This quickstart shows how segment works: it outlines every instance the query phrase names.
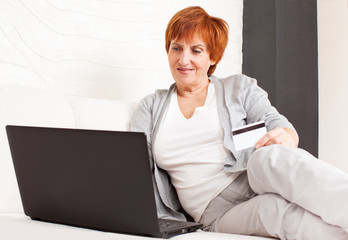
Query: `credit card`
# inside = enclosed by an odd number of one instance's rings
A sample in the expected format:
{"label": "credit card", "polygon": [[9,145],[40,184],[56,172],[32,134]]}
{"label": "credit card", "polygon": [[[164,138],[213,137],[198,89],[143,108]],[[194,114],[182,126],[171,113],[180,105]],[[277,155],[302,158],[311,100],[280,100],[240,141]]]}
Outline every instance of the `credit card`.
{"label": "credit card", "polygon": [[267,132],[264,121],[260,121],[258,122],[257,122],[233,129],[232,130],[233,138],[236,150],[238,151],[252,147],[254,147],[258,140],[260,140]]}

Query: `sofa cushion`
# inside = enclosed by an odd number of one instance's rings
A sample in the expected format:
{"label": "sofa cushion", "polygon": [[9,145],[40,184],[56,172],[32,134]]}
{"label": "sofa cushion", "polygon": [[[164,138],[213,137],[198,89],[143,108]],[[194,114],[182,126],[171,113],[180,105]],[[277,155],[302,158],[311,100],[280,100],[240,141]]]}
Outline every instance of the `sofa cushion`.
{"label": "sofa cushion", "polygon": [[5,129],[5,125],[19,125],[36,126],[59,127],[74,127],[74,121],[73,116],[69,102],[67,98],[53,92],[38,90],[35,89],[8,85],[0,85],[0,213],[17,212],[23,212],[16,180],[6,134]]}
{"label": "sofa cushion", "polygon": [[[55,240],[59,239],[72,239],[95,240],[157,240],[158,238],[149,237],[126,234],[107,232],[100,231],[57,224],[31,220],[23,215],[19,214],[0,214],[1,236],[3,236],[7,239],[30,239],[42,240],[51,239]],[[270,238],[259,237],[242,235],[206,232],[200,230],[196,232],[178,235],[171,238],[173,240],[268,240],[272,239]]]}

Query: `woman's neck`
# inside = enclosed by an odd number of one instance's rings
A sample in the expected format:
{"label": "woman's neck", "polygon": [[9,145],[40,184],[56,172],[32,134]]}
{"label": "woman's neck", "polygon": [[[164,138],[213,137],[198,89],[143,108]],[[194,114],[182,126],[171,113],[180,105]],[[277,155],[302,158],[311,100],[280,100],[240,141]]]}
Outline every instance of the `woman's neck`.
{"label": "woman's neck", "polygon": [[192,117],[194,113],[196,108],[199,107],[204,106],[207,96],[208,92],[208,88],[210,81],[208,80],[209,81],[205,82],[198,87],[194,88],[181,88],[177,85],[177,99],[180,110],[184,116],[184,117],[188,119]]}
{"label": "woman's neck", "polygon": [[206,97],[208,87],[210,82],[210,81],[207,77],[207,80],[202,82],[201,83],[201,84],[195,86],[179,85],[177,83],[177,93],[179,97],[186,98],[191,98],[200,97],[203,95],[205,95]]}

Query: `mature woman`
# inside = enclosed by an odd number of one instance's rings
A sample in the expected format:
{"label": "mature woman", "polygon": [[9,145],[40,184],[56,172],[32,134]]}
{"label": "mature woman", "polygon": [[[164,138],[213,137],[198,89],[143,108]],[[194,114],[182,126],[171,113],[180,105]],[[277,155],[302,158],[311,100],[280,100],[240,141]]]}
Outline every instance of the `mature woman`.
{"label": "mature woman", "polygon": [[[203,223],[205,230],[232,233],[277,237],[283,239],[348,239],[348,175],[316,159],[308,153],[298,148],[298,136],[294,128],[270,103],[265,92],[257,86],[257,81],[241,74],[222,79],[212,75],[223,54],[228,41],[228,25],[224,20],[209,16],[201,7],[190,7],[177,12],[170,21],[166,31],[166,49],[171,72],[175,82],[168,90],[159,90],[143,99],[135,112],[130,125],[132,131],[141,131],[146,133],[154,176],[155,192],[159,217],[184,220],[191,217],[197,222]],[[231,129],[261,120],[265,121],[268,133],[258,141],[255,147],[240,151],[236,151]]]}

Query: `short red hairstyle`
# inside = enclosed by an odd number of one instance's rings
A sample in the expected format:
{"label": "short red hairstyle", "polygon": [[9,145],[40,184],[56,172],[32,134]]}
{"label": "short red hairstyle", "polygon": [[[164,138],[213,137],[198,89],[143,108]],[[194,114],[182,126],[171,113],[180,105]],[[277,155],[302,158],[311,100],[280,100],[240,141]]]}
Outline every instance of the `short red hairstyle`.
{"label": "short red hairstyle", "polygon": [[167,26],[165,34],[165,45],[167,53],[168,53],[171,41],[174,40],[179,40],[183,39],[187,40],[191,40],[196,37],[199,37],[205,43],[210,56],[210,59],[216,63],[210,67],[207,74],[209,77],[215,70],[217,65],[221,59],[228,42],[228,26],[227,22],[220,18],[213,17],[207,14],[207,12],[202,8],[198,6],[194,6],[192,7],[188,7],[178,12],[172,17]]}

